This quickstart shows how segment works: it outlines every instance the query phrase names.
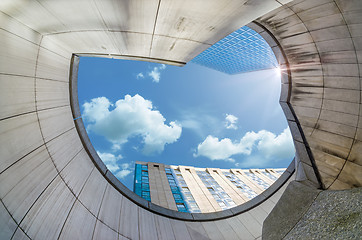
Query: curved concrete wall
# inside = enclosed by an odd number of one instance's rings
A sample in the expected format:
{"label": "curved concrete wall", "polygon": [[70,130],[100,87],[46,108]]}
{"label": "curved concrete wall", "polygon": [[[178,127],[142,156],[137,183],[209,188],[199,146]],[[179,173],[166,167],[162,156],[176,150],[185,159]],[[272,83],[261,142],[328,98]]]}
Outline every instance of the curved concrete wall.
{"label": "curved concrete wall", "polygon": [[[361,104],[362,48],[362,2],[358,0],[346,1],[322,0],[324,1],[294,1],[256,20],[269,30],[277,39],[285,53],[290,68],[292,89],[289,103],[293,109],[305,136],[293,135],[301,166],[304,170],[306,177],[313,182],[317,182],[312,170],[313,163],[317,166],[318,174],[321,178],[324,189],[345,189],[362,186],[362,137],[361,132],[362,122],[360,117],[362,113]],[[295,119],[288,119],[291,130],[296,129]]]}
{"label": "curved concrete wall", "polygon": [[[288,1],[208,1],[207,5],[193,1],[118,1],[108,0],[86,1],[34,1],[6,0],[0,2],[0,153],[1,157],[0,168],[0,229],[1,239],[56,239],[227,239],[260,239],[263,222],[280,197],[286,185],[260,205],[240,214],[223,219],[212,220],[208,221],[178,220],[156,214],[134,203],[120,193],[105,178],[91,160],[78,135],[70,108],[69,77],[72,54],[99,54],[128,56],[179,65],[187,62],[203,50],[237,28],[263,15],[258,21],[269,28],[286,50],[290,68],[293,89],[291,101],[296,114],[286,114],[288,119],[304,130],[303,136],[292,131],[296,146],[300,141],[302,148],[297,147],[297,178],[318,183],[313,167],[315,161],[325,186],[331,185],[338,189],[361,185],[360,155],[358,151],[358,114],[360,102],[354,94],[360,94],[359,74],[354,71],[359,61],[361,45],[358,28],[353,28],[352,24],[361,22],[361,1],[338,1],[334,9],[343,19],[350,35],[345,38],[335,37],[340,31],[321,31],[322,42],[328,37],[341,42],[340,48],[353,45],[349,51],[355,58],[348,58],[337,48],[327,48],[328,42],[320,48],[316,39],[305,37],[314,44],[303,46],[304,36],[313,36],[311,31],[301,34],[288,35],[288,31],[297,33],[299,27],[307,24],[310,18],[302,19],[303,7],[307,9],[305,16],[312,15],[312,20],[324,14],[314,1],[299,2],[299,7],[288,17],[297,16],[302,24],[289,26],[290,19],[282,17],[283,11],[289,12],[297,3],[284,6],[282,12],[277,8]],[[350,149],[332,183],[328,185],[324,173],[330,173],[326,169],[339,165],[326,157],[326,152],[340,151]],[[337,65],[321,63],[321,48],[327,53],[337,51],[337,55],[329,56],[330,61],[337,61]],[[319,58],[307,54],[298,62],[299,50],[314,51],[313,45],[318,50]],[[348,138],[342,134],[345,125],[353,128]],[[338,80],[340,75],[353,75],[346,83]],[[320,82],[318,77],[322,77],[324,85],[316,88],[311,87]],[[333,111],[332,116],[323,114],[324,110]],[[351,59],[355,59],[354,63],[338,64]],[[272,16],[279,19],[279,25],[273,23]],[[288,106],[288,96],[281,96]],[[325,76],[336,77],[328,82]],[[326,121],[324,118],[345,120]],[[352,163],[355,172],[348,170]],[[322,30],[331,27],[321,25]],[[347,14],[352,22],[347,22]],[[303,81],[309,84],[303,87]]]}

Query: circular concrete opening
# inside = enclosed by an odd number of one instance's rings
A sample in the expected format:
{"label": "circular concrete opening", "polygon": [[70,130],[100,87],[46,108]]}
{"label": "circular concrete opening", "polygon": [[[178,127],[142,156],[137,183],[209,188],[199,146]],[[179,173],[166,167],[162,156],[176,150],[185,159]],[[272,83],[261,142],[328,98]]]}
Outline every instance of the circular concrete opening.
{"label": "circular concrete opening", "polygon": [[[75,121],[76,127],[85,148],[88,153],[97,167],[107,180],[120,192],[132,201],[141,206],[153,212],[170,217],[186,220],[206,220],[224,218],[236,215],[249,210],[259,205],[275,193],[290,177],[294,171],[294,160],[280,178],[266,190],[251,200],[240,205],[220,212],[202,213],[192,213],[178,212],[155,204],[140,197],[123,185],[105,165],[98,155],[90,141],[84,126],[81,116],[78,100],[77,78],[79,62],[79,56],[73,54],[71,69],[70,90],[73,115]],[[287,104],[289,96],[290,83],[289,76],[287,69],[287,63],[284,57],[283,52],[276,41],[270,34],[270,33],[260,26],[252,22],[249,27],[260,33],[270,46],[274,46],[272,49],[280,65],[281,66],[275,70],[280,74],[282,86],[281,91],[280,103],[284,111],[290,111],[289,107]],[[129,57],[117,56],[111,56],[115,58],[126,59],[130,59]],[[158,59],[147,59],[150,61],[160,62]]]}

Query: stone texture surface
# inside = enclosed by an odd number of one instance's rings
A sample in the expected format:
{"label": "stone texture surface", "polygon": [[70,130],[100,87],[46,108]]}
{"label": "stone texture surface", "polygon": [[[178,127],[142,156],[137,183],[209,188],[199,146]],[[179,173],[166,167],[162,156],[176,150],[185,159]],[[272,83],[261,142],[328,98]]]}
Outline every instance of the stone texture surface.
{"label": "stone texture surface", "polygon": [[337,191],[324,191],[320,193],[303,217],[288,234],[285,239],[361,239],[362,219],[362,205],[360,204],[362,201],[362,188],[354,188],[356,189]]}
{"label": "stone texture surface", "polygon": [[319,193],[321,190],[316,190],[313,186],[295,181],[292,181],[288,186],[278,202],[271,212],[265,220],[263,224],[263,239],[281,239],[285,237],[290,230],[303,216]]}

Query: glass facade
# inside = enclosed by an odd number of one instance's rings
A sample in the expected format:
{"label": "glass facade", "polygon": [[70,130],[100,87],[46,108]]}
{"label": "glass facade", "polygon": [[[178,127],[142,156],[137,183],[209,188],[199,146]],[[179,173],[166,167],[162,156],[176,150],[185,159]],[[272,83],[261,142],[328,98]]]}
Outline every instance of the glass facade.
{"label": "glass facade", "polygon": [[277,60],[272,50],[266,41],[258,33],[246,26],[244,26],[219,41],[194,58],[191,62],[222,72],[229,74],[236,74],[260,70],[275,68],[278,66]]}
{"label": "glass facade", "polygon": [[277,180],[277,177],[276,177],[270,173],[265,171],[261,171],[262,173],[272,180],[275,181]]}
{"label": "glass facade", "polygon": [[238,189],[246,196],[250,199],[251,199],[257,196],[257,193],[256,193],[247,185],[234,174],[229,172],[223,172],[223,173]]}
{"label": "glass facade", "polygon": [[250,178],[265,190],[266,189],[269,187],[270,187],[270,185],[257,176],[257,175],[250,172],[243,172],[243,174],[244,174]]}
{"label": "glass facade", "polygon": [[178,211],[183,212],[189,212],[187,205],[185,202],[184,198],[181,193],[180,189],[176,181],[175,175],[173,169],[169,168],[165,168],[166,175],[171,189],[172,194],[174,198]]}
{"label": "glass facade", "polygon": [[180,191],[183,196],[185,204],[187,205],[188,211],[188,212],[195,213],[199,213],[201,212],[200,209],[191,193],[180,171],[176,169],[170,169],[172,170],[174,175],[175,175],[175,179],[178,184],[179,188]]}
{"label": "glass facade", "polygon": [[205,171],[196,171],[198,176],[199,176],[202,181],[214,198],[221,208],[223,210],[236,206],[235,202],[231,199],[231,198],[209,173]]}
{"label": "glass facade", "polygon": [[146,200],[151,201],[150,188],[149,183],[148,170],[148,166],[146,165],[136,164],[135,167],[135,171],[134,188],[134,192],[138,195]]}
{"label": "glass facade", "polygon": [[[182,212],[197,213],[215,211],[228,209],[236,206],[236,202],[241,203],[254,198],[261,192],[269,187],[271,183],[277,180],[275,173],[286,170],[284,169],[254,169],[250,170],[234,169],[215,169],[197,168],[185,166],[172,166],[156,163],[137,162],[135,166],[134,192],[146,200],[151,201],[151,191],[154,198],[153,203]],[[219,206],[213,205],[214,199]],[[209,192],[204,192],[205,187]],[[232,184],[237,188],[231,188]],[[156,186],[151,184],[161,184]],[[173,196],[174,204],[172,201]],[[244,198],[241,193],[245,196]]]}

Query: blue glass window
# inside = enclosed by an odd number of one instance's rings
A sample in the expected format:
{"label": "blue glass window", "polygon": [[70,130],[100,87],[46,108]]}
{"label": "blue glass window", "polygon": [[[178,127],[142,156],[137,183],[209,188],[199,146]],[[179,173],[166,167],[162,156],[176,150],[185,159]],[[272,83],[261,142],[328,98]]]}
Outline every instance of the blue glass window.
{"label": "blue glass window", "polygon": [[258,185],[265,189],[268,189],[266,188],[270,187],[270,185],[264,181],[254,174],[249,172],[244,172],[245,175],[249,177],[253,180],[258,183]]}
{"label": "blue glass window", "polygon": [[176,201],[177,200],[182,200],[182,198],[180,194],[173,194],[173,195]]}
{"label": "blue glass window", "polygon": [[[236,206],[235,202],[230,197],[216,181],[212,176],[212,175],[205,171],[195,171],[214,198],[221,208],[222,210],[230,208]],[[218,174],[217,171],[216,174]]]}
{"label": "blue glass window", "polygon": [[245,195],[250,199],[251,199],[257,196],[257,194],[247,185],[240,179],[235,175],[233,173],[227,172],[223,172],[224,175]]}
{"label": "blue glass window", "polygon": [[276,177],[270,173],[265,171],[261,171],[262,173],[272,180],[275,181],[277,180],[277,177]]}
{"label": "blue glass window", "polygon": [[275,68],[278,66],[277,60],[272,50],[266,41],[258,33],[246,26],[244,26],[219,41],[194,58],[191,62],[229,74],[236,74],[253,71]]}
{"label": "blue glass window", "polygon": [[150,192],[148,191],[142,191],[142,196],[140,196],[146,200],[151,201]]}
{"label": "blue glass window", "polygon": [[177,203],[177,206],[176,204],[178,211],[183,212],[187,212],[187,209],[184,203]]}
{"label": "blue glass window", "polygon": [[147,165],[137,164],[135,166],[135,171],[134,188],[134,192],[138,195],[146,200],[151,201],[150,191],[148,173],[148,167]]}
{"label": "blue glass window", "polygon": [[[194,213],[195,212],[201,212],[197,204],[185,182],[182,175],[180,171],[176,169],[170,169],[173,173],[174,178],[177,183],[178,188],[177,186],[178,194],[184,199],[182,200],[188,212]],[[174,196],[176,203],[181,202],[178,198],[180,197],[174,194]],[[171,191],[172,189],[175,186],[171,186]],[[175,192],[173,191],[173,193],[177,193]]]}
{"label": "blue glass window", "polygon": [[142,183],[142,190],[147,190],[145,191],[149,190],[149,184],[145,183]]}

